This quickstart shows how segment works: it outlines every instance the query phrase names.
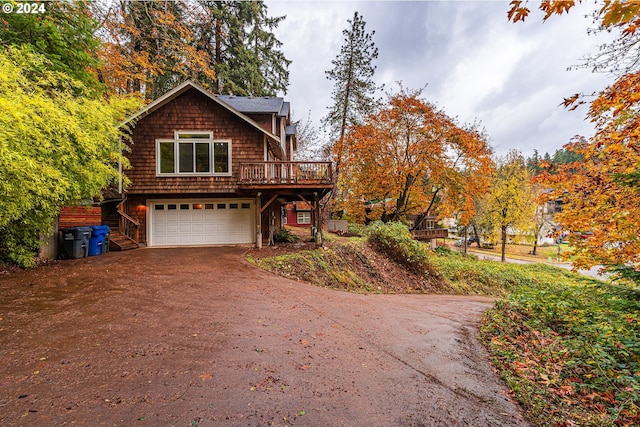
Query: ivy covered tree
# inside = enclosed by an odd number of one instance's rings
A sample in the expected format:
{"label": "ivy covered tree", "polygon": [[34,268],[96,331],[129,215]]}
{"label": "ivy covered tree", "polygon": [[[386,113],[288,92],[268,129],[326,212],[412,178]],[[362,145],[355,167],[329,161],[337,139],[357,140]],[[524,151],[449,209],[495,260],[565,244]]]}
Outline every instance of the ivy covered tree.
{"label": "ivy covered tree", "polygon": [[183,1],[141,1],[122,0],[112,3],[96,4],[94,11],[105,23],[99,34],[105,45],[99,52],[103,65],[100,71],[100,76],[110,88],[119,93],[142,93],[146,99],[155,99],[183,81],[203,74],[210,79],[214,79],[214,73],[210,66],[210,59],[207,52],[195,48],[195,40],[192,24],[189,20],[189,5]]}

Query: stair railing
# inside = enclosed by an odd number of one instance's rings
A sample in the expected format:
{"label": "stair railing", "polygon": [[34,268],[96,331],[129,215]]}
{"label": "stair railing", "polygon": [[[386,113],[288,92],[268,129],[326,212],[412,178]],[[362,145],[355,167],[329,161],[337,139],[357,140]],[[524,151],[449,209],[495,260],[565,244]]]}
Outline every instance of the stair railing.
{"label": "stair railing", "polygon": [[140,223],[130,216],[124,212],[124,208],[123,206],[126,199],[125,197],[117,206],[117,212],[119,215],[119,232],[135,242],[137,244],[139,241],[139,231]]}

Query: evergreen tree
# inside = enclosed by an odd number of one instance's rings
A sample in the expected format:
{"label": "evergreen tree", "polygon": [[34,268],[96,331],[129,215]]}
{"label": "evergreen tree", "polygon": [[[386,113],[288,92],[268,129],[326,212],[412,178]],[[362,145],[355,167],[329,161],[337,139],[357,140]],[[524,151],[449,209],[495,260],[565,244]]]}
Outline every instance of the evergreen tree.
{"label": "evergreen tree", "polygon": [[526,162],[527,168],[532,176],[534,176],[538,174],[542,169],[540,165],[541,160],[538,152],[535,148],[532,157],[527,157]]}
{"label": "evergreen tree", "polygon": [[[373,40],[374,31],[367,33],[365,29],[366,23],[359,14],[355,11],[353,19],[347,21],[350,27],[342,31],[345,38],[340,52],[332,62],[334,68],[326,72],[327,78],[334,81],[332,96],[333,104],[324,120],[324,124],[328,127],[331,139],[335,142],[342,142],[348,128],[362,123],[366,117],[374,112],[377,102],[374,96],[378,88],[372,80],[376,67],[372,64],[379,54]],[[336,164],[336,175],[340,172],[341,154],[334,151]]]}
{"label": "evergreen tree", "polygon": [[337,209],[333,205],[337,199],[342,199],[338,187],[345,149],[344,139],[348,128],[363,123],[366,118],[375,112],[377,101],[374,96],[378,88],[372,80],[376,67],[372,64],[379,54],[372,37],[375,32],[367,33],[365,29],[366,23],[356,10],[352,20],[348,20],[349,27],[343,31],[344,41],[340,52],[332,62],[333,69],[325,72],[328,79],[334,81],[332,96],[333,103],[327,115],[323,120],[323,124],[328,128],[330,141],[323,151],[328,156],[332,155],[335,165],[335,183],[329,201],[326,205],[330,212]]}
{"label": "evergreen tree", "polygon": [[0,21],[0,41],[5,51],[9,45],[22,47],[42,55],[48,62],[48,68],[54,71],[62,72],[81,82],[86,86],[96,90],[99,85],[94,73],[99,63],[94,54],[100,45],[100,40],[94,36],[99,23],[92,17],[87,5],[83,2],[46,2],[46,13],[30,14],[9,13],[4,15]]}
{"label": "evergreen tree", "polygon": [[583,156],[571,150],[562,148],[555,151],[554,155],[552,157],[552,163],[557,166],[560,165],[567,164],[575,162],[582,160]]}
{"label": "evergreen tree", "polygon": [[202,11],[196,19],[195,29],[197,34],[196,39],[200,41],[199,49],[207,51],[212,60],[211,65],[215,73],[213,85],[217,93],[245,96],[272,96],[281,90],[285,93],[289,82],[288,66],[290,62],[279,49],[283,44],[274,36],[273,31],[285,17],[268,17],[265,2],[209,1],[199,1]]}

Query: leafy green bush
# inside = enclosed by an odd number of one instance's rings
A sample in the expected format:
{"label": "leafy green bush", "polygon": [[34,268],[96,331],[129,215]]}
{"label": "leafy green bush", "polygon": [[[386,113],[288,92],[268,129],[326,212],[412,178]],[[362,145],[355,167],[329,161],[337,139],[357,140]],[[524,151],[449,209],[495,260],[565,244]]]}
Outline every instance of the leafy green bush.
{"label": "leafy green bush", "polygon": [[609,285],[584,277],[568,273],[551,279],[545,276],[539,277],[537,282],[525,283],[486,314],[483,327],[483,337],[503,375],[526,408],[531,418],[541,425],[640,425],[640,303],[636,290]]}
{"label": "leafy green bush", "polygon": [[289,230],[283,227],[284,228],[281,228],[276,232],[274,236],[274,240],[275,242],[286,243],[290,243],[299,241],[299,239],[296,235],[292,234]]}
{"label": "leafy green bush", "polygon": [[380,221],[376,221],[368,226],[366,230],[367,239],[375,248],[387,255],[395,261],[416,272],[428,272],[435,275],[435,270],[430,266],[428,254],[430,250],[428,246],[413,238],[406,225],[398,222],[390,223],[384,223]]}
{"label": "leafy green bush", "polygon": [[48,58],[29,49],[5,46],[0,53],[0,159],[0,262],[29,267],[35,265],[35,256],[41,235],[49,235],[61,207],[100,197],[102,190],[120,178],[115,160],[121,158],[127,131],[121,121],[140,106],[138,98],[112,96],[107,100],[101,96],[102,91],[95,93],[71,76],[59,71],[60,65],[50,62]]}
{"label": "leafy green bush", "polygon": [[465,254],[462,252],[451,249],[445,246],[439,246],[434,249],[434,251],[437,255],[457,258],[477,260],[478,258],[477,256],[470,253]]}
{"label": "leafy green bush", "polygon": [[362,236],[365,232],[366,227],[364,225],[351,222],[348,222],[347,227],[347,231],[349,235],[356,236]]}

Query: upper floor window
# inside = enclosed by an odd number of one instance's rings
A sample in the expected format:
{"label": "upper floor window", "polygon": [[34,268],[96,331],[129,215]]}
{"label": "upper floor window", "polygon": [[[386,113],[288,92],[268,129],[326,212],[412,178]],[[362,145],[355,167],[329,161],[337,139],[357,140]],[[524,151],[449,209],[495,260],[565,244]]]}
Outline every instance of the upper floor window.
{"label": "upper floor window", "polygon": [[211,132],[197,132],[176,132],[174,140],[157,140],[157,175],[216,175],[231,176],[231,140],[214,140]]}

